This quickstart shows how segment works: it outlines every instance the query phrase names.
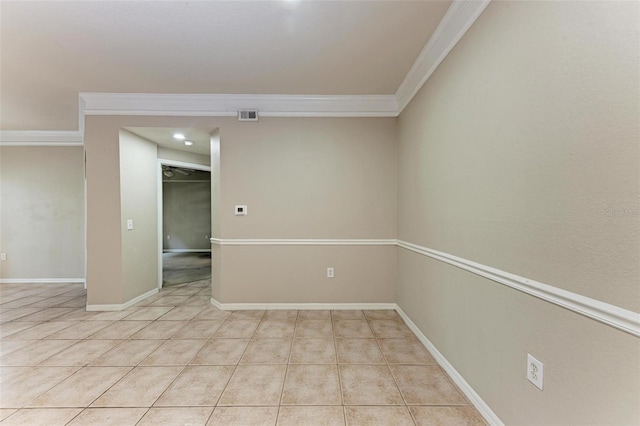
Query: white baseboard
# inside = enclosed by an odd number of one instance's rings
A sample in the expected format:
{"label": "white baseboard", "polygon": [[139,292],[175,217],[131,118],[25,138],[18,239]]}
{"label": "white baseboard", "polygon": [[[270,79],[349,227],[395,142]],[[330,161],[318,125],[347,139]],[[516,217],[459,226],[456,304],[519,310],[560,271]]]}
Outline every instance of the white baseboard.
{"label": "white baseboard", "polygon": [[221,303],[212,297],[210,300],[212,305],[221,310],[393,310],[397,308],[396,303]]}
{"label": "white baseboard", "polygon": [[17,279],[5,278],[0,280],[0,284],[5,283],[10,284],[39,284],[43,283],[47,284],[56,283],[85,283],[85,278],[25,278]]}
{"label": "white baseboard", "polygon": [[124,310],[141,301],[145,299],[158,293],[159,290],[157,288],[147,292],[128,301],[122,304],[114,304],[92,305],[87,305],[86,308],[87,311],[119,311]]}
{"label": "white baseboard", "polygon": [[163,253],[210,253],[212,249],[163,249]]}
{"label": "white baseboard", "polygon": [[457,371],[420,330],[400,307],[396,305],[396,310],[410,329],[433,356],[438,363],[448,374],[455,383],[462,391],[480,413],[489,425],[504,426],[504,424],[488,405],[484,401]]}

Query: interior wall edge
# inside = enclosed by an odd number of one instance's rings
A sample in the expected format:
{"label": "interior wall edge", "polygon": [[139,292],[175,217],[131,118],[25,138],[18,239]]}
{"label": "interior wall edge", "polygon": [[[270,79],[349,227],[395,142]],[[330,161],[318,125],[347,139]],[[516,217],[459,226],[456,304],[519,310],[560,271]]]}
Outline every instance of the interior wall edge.
{"label": "interior wall edge", "polygon": [[395,96],[398,106],[397,115],[401,114],[406,107],[446,57],[487,7],[491,0],[454,0],[437,27],[416,59],[411,68],[398,88]]}
{"label": "interior wall edge", "polygon": [[499,426],[504,424],[485,401],[484,401],[464,378],[442,354],[436,347],[422,332],[419,328],[402,309],[397,304],[395,309],[402,318],[405,323],[418,339],[427,349],[439,364],[465,395],[488,423],[491,425]]}

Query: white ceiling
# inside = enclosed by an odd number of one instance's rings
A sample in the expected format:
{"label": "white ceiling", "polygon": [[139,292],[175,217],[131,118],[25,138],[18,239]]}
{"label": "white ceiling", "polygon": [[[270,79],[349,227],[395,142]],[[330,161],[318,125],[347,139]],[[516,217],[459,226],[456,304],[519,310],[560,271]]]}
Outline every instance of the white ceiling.
{"label": "white ceiling", "polygon": [[[198,128],[176,128],[154,127],[126,127],[125,129],[139,136],[156,143],[161,147],[204,155],[210,155],[210,147],[211,131]],[[180,133],[184,135],[186,139],[195,142],[190,146],[186,146],[183,141],[173,138],[173,133]]]}
{"label": "white ceiling", "polygon": [[451,3],[446,1],[281,1],[0,1],[0,108],[0,128],[11,130],[69,130],[78,128],[78,92],[129,93],[278,94],[335,95],[394,94]]}

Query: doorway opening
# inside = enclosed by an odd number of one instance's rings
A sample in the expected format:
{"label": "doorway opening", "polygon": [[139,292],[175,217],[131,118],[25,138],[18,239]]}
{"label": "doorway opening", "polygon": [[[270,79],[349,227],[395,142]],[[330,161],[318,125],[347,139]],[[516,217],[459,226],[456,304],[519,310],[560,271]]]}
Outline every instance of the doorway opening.
{"label": "doorway opening", "polygon": [[156,172],[157,192],[157,288],[195,282],[211,284],[211,246],[213,185],[212,184],[212,143],[218,129],[153,127],[125,127],[124,129],[157,145],[157,165]]}
{"label": "doorway opening", "polygon": [[208,280],[211,278],[211,249],[210,245],[211,227],[211,171],[197,169],[198,165],[178,165],[161,160],[160,164],[162,175],[162,241],[162,287],[168,287],[189,282]]}
{"label": "doorway opening", "polygon": [[211,279],[211,175],[209,166],[159,159],[159,220],[160,234],[163,240],[159,246],[161,253],[159,277],[159,288]]}

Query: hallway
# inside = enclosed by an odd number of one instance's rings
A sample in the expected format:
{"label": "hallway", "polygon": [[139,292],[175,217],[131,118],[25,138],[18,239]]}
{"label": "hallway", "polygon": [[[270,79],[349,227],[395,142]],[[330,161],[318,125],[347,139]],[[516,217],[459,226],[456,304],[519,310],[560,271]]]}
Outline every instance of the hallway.
{"label": "hallway", "polygon": [[2,424],[96,425],[319,425],[371,425],[484,424],[483,420],[394,311],[220,311],[209,304],[210,281],[204,280],[171,287],[127,310],[114,312],[84,312],[85,292],[81,284],[0,284],[0,365],[1,393],[0,400]]}
{"label": "hallway", "polygon": [[178,284],[190,283],[196,281],[211,279],[211,252],[195,252],[193,253],[163,253],[163,287],[169,287]]}

